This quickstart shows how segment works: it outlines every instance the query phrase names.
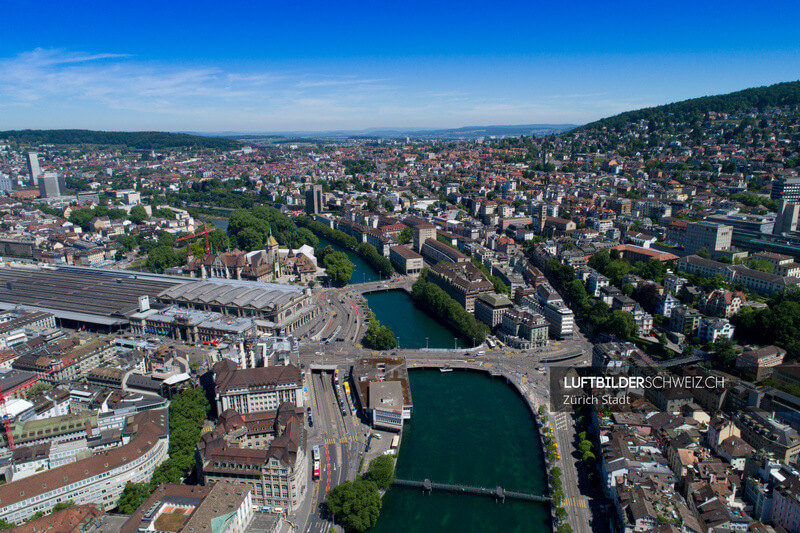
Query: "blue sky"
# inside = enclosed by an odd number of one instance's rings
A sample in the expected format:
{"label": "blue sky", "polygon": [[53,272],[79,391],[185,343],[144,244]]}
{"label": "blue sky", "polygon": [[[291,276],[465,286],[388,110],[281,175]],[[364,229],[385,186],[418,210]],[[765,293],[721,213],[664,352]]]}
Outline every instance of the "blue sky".
{"label": "blue sky", "polygon": [[0,129],[35,128],[81,128],[115,130],[222,131],[280,131],[546,123],[582,123],[633,109],[800,78],[799,2],[784,1],[746,2],[737,0],[694,2],[473,2],[250,2],[94,1],[10,0],[3,5],[4,28],[0,40]]}

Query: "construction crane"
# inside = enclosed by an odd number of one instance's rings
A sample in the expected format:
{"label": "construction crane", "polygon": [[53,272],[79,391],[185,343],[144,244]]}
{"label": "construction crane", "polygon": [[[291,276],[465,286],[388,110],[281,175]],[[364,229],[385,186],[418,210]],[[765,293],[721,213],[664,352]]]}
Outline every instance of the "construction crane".
{"label": "construction crane", "polygon": [[39,372],[35,376],[19,385],[5,392],[0,389],[0,415],[2,415],[4,430],[6,435],[9,451],[13,451],[15,447],[13,437],[13,433],[11,427],[11,423],[6,406],[6,399],[12,396],[21,390],[33,385],[45,377],[50,375],[58,371],[75,362],[75,359],[68,359],[52,367],[45,371]]}
{"label": "construction crane", "polygon": [[204,230],[193,235],[189,235],[176,239],[176,243],[179,242],[197,237],[204,235],[205,237],[205,245],[206,253],[210,253],[209,240],[208,235],[210,232],[207,227],[207,223],[204,223]]}

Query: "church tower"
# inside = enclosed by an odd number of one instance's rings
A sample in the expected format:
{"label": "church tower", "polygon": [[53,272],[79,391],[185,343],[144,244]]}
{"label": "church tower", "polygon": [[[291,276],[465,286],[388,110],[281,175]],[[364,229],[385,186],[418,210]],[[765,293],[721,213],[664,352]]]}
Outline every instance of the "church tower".
{"label": "church tower", "polygon": [[270,230],[266,245],[267,257],[269,262],[272,266],[273,276],[273,280],[281,277],[282,273],[280,263],[280,257],[277,240],[272,236],[271,225]]}

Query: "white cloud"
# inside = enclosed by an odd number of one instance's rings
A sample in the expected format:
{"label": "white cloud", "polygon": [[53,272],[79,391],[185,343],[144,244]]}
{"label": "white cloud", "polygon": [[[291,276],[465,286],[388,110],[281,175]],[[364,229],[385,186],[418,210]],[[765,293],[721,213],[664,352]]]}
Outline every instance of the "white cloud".
{"label": "white cloud", "polygon": [[[154,129],[208,131],[257,131],[315,129],[357,129],[376,126],[447,127],[487,124],[508,124],[552,121],[577,122],[597,111],[578,94],[538,99],[530,94],[524,77],[509,76],[500,89],[476,71],[472,79],[460,80],[422,76],[412,70],[384,72],[359,65],[332,67],[332,73],[238,68],[235,63],[222,65],[175,64],[146,61],[121,53],[83,53],[49,49],[38,49],[0,60],[0,104],[5,128],[39,128],[76,127],[98,129]],[[615,107],[620,103],[608,101],[604,104]]]}

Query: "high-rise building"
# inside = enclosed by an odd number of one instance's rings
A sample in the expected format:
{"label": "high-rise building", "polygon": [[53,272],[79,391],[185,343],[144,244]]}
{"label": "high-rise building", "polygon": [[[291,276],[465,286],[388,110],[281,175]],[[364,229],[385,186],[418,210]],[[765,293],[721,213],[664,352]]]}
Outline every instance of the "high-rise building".
{"label": "high-rise building", "polygon": [[772,184],[771,199],[778,200],[784,199],[790,202],[800,202],[800,177],[785,177],[774,180]]}
{"label": "high-rise building", "polygon": [[30,185],[37,185],[37,181],[39,177],[42,173],[39,165],[38,158],[38,153],[34,152],[26,152],[27,164],[29,173]]}
{"label": "high-rise building", "polygon": [[53,198],[61,196],[65,193],[65,187],[64,178],[58,176],[58,174],[54,172],[47,172],[40,176],[37,183],[40,192],[40,196],[44,198]]}
{"label": "high-rise building", "polygon": [[779,234],[792,232],[797,230],[800,217],[800,204],[787,201],[786,198],[781,198],[778,206],[777,215],[773,231],[773,234]]}
{"label": "high-rise building", "polygon": [[713,254],[716,251],[721,251],[730,250],[733,230],[732,226],[706,221],[699,221],[687,224],[684,251],[690,255],[694,254],[699,250],[704,248]]}
{"label": "high-rise building", "polygon": [[322,196],[322,186],[314,184],[305,192],[306,204],[306,210],[307,214],[318,214],[322,212],[322,207],[323,203]]}

